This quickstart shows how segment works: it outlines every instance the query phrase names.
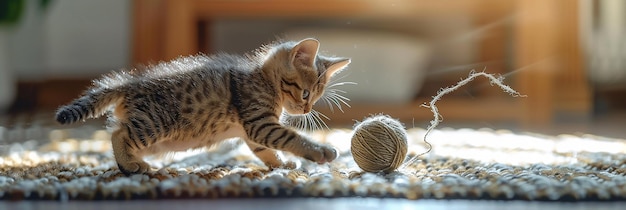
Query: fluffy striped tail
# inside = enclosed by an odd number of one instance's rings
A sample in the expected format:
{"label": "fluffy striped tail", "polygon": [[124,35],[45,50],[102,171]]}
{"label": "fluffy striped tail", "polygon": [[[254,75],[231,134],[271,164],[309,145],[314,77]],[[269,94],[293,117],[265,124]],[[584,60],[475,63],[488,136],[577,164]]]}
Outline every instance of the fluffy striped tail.
{"label": "fluffy striped tail", "polygon": [[69,104],[61,107],[57,110],[56,115],[56,121],[62,124],[70,124],[76,122],[80,120],[84,120],[88,118],[96,118],[103,115],[107,110],[109,106],[115,103],[119,103],[120,100],[123,99],[123,95],[121,92],[109,89],[99,90],[89,91],[88,93]]}

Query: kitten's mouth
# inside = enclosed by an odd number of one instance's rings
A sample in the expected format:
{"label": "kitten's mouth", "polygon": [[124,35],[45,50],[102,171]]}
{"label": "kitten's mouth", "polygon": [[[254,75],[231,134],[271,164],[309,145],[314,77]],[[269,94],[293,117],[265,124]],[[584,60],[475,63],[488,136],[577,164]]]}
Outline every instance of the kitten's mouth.
{"label": "kitten's mouth", "polygon": [[312,107],[301,106],[298,106],[294,107],[290,108],[292,109],[284,108],[283,107],[283,111],[292,116],[302,116],[310,114],[312,110]]}

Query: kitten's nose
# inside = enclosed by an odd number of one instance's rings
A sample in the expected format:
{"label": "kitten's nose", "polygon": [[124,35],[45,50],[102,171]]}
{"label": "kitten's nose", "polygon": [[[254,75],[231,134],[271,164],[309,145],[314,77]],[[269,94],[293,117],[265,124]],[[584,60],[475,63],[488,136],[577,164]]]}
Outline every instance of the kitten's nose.
{"label": "kitten's nose", "polygon": [[303,114],[309,113],[311,111],[311,107],[309,106],[305,106],[304,109],[304,113]]}

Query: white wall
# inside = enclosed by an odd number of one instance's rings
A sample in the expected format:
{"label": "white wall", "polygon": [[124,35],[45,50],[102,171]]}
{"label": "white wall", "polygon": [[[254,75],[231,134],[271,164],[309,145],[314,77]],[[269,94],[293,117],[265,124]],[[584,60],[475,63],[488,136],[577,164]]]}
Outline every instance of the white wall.
{"label": "white wall", "polygon": [[44,60],[43,59],[44,54],[43,49],[43,35],[44,28],[42,20],[43,16],[39,11],[37,7],[37,1],[29,0],[31,1],[26,1],[26,6],[17,24],[13,25],[8,28],[9,34],[7,38],[9,45],[8,47],[9,71],[13,72],[11,77],[23,79],[35,79],[43,73]]}
{"label": "white wall", "polygon": [[395,32],[424,39],[433,45],[434,58],[430,61],[434,71],[452,66],[474,63],[476,59],[477,41],[482,37],[479,28],[473,28],[471,19],[463,15],[447,15],[438,18],[426,19],[415,19],[398,21],[380,20],[381,21],[353,18],[344,18],[321,20],[294,19],[290,20],[274,19],[227,19],[211,22],[211,41],[210,46],[215,50],[233,53],[241,53],[248,52],[257,48],[261,45],[275,40],[277,36],[283,38],[286,32],[304,28],[356,29],[361,29],[373,31],[377,30],[391,32]]}
{"label": "white wall", "polygon": [[12,64],[16,77],[23,80],[28,80],[61,77],[92,77],[111,70],[127,67],[130,62],[131,13],[130,13],[131,1],[123,0],[54,0],[43,14],[38,10],[36,1],[28,1],[29,7],[14,32],[10,50],[12,57]]}

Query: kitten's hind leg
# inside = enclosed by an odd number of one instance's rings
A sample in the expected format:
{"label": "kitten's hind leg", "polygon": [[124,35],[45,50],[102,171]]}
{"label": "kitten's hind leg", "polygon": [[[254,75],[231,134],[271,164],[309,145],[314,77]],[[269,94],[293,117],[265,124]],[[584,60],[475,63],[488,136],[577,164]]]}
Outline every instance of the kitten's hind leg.
{"label": "kitten's hind leg", "polygon": [[293,169],[297,168],[297,163],[289,160],[284,161],[281,154],[276,150],[269,148],[248,140],[244,140],[248,146],[259,159],[267,166],[271,169],[276,168],[280,168]]}
{"label": "kitten's hind leg", "polygon": [[114,154],[115,159],[121,172],[128,176],[134,174],[138,174],[147,172],[150,168],[149,164],[144,161],[135,154],[140,149],[135,145],[133,140],[131,139],[126,131],[122,129],[117,129],[119,130],[114,131],[111,138],[112,146]]}

